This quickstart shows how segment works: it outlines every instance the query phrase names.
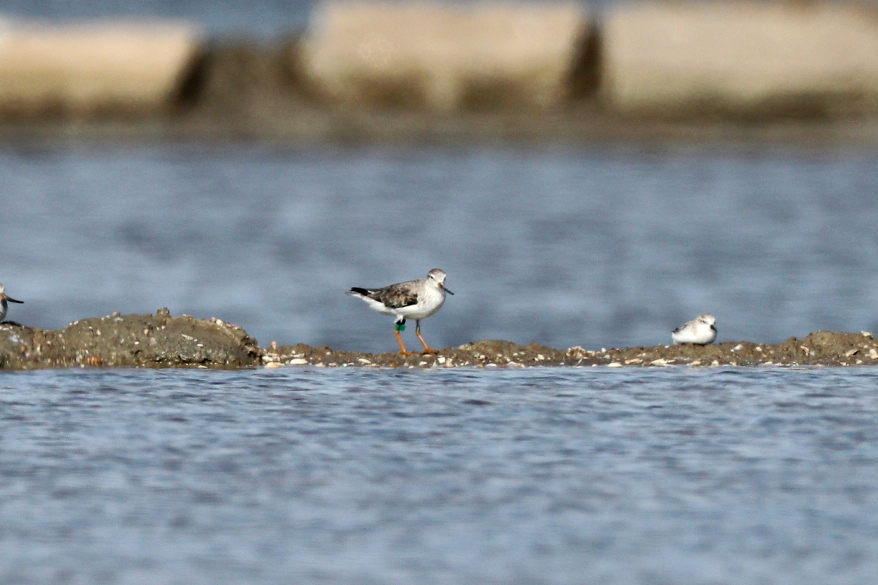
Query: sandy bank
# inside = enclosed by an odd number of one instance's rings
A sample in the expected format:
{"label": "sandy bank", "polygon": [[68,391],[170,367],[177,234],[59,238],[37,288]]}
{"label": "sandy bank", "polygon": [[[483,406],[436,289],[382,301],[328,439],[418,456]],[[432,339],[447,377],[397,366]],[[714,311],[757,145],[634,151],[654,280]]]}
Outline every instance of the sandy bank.
{"label": "sandy bank", "polygon": [[867,332],[855,333],[818,331],[800,339],[793,337],[782,343],[773,345],[748,342],[729,342],[706,346],[660,346],[589,350],[579,347],[560,350],[537,344],[522,345],[500,340],[484,340],[441,350],[439,354],[406,356],[396,353],[375,354],[332,350],[326,347],[314,347],[303,344],[261,347],[241,328],[216,319],[202,320],[188,316],[172,317],[165,308],[152,315],[113,315],[77,321],[60,330],[41,330],[10,322],[0,324],[0,369],[17,370],[75,367],[204,367],[208,368],[287,367],[504,367],[508,368],[562,366],[654,367],[671,366],[839,366],[878,365],[878,342]]}
{"label": "sandy bank", "polygon": [[165,308],[152,315],[113,315],[77,321],[60,330],[41,330],[10,322],[0,324],[0,369],[15,370],[75,367],[134,368],[195,367],[217,368],[282,367],[373,367],[406,368],[496,367],[513,368],[559,366],[657,367],[662,366],[837,366],[878,365],[878,341],[868,332],[854,333],[818,331],[800,339],[793,337],[777,345],[759,344],[745,341],[703,346],[664,346],[588,350],[580,347],[559,350],[537,344],[519,345],[509,341],[485,340],[443,349],[436,355],[375,354],[333,350],[327,347],[313,347],[305,344],[261,347],[243,329],[216,319],[196,319],[190,316],[172,317]]}
{"label": "sandy bank", "polygon": [[511,368],[559,366],[659,367],[672,366],[835,366],[878,365],[878,343],[870,333],[852,333],[819,331],[800,339],[793,337],[780,344],[772,345],[747,342],[729,342],[706,346],[660,346],[589,350],[579,347],[560,350],[537,344],[522,345],[500,340],[485,340],[443,350],[437,355],[364,354],[298,345],[267,349],[262,359],[265,364],[272,367],[287,365],[330,367],[502,367]]}

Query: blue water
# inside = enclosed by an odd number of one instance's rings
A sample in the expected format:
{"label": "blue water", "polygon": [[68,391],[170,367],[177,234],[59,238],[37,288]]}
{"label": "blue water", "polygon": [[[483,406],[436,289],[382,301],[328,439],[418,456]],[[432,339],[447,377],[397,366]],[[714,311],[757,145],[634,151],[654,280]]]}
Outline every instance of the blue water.
{"label": "blue water", "polygon": [[722,584],[726,583],[815,584],[871,583],[878,566],[878,373],[870,369],[843,370],[715,369],[611,370],[577,369],[396,371],[294,369],[233,372],[177,371],[57,371],[4,374],[0,379],[0,583],[107,583],[138,584],[293,583]]}
{"label": "blue water", "polygon": [[202,28],[207,35],[222,37],[245,35],[249,38],[269,37],[303,29],[316,2],[304,0],[177,0],[172,2],[165,0],[91,0],[87,2],[70,2],[62,0],[3,0],[0,4],[0,12],[3,16],[44,20],[63,21],[82,19],[129,19],[142,20],[151,18],[170,19],[185,19]]}
{"label": "blue water", "polygon": [[[206,34],[216,37],[243,36],[249,38],[272,37],[302,30],[306,26],[315,7],[320,3],[316,0],[92,0],[88,2],[71,2],[63,0],[1,0],[0,5],[0,15],[6,16],[56,20],[116,18],[131,18],[141,20],[145,18],[185,19],[200,26]],[[614,0],[582,0],[583,10],[593,11],[607,4],[612,4]],[[475,0],[462,0],[464,4]],[[454,4],[462,1],[452,0]]]}
{"label": "blue water", "polygon": [[265,347],[272,340],[362,351],[396,351],[391,320],[343,293],[352,286],[374,287],[423,276],[434,266],[445,269],[454,296],[422,326],[430,346],[446,347],[492,338],[564,348],[579,344],[589,349],[669,343],[671,329],[700,313],[716,314],[719,339],[775,343],[817,330],[878,331],[878,229],[878,148],[738,145],[665,145],[613,142],[574,146],[338,147],[284,144],[65,143],[38,141],[0,145],[0,220],[4,257],[0,278],[9,295],[26,302],[11,307],[8,318],[33,326],[58,329],[77,319],[118,312],[143,314],[166,306],[176,315],[215,316],[243,327]]}

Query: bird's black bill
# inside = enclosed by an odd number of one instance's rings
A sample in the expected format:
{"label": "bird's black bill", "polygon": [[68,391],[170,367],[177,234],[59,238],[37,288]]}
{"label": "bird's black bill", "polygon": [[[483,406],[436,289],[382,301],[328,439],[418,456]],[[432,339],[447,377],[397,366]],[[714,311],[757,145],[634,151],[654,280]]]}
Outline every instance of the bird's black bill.
{"label": "bird's black bill", "polygon": [[454,295],[454,293],[445,287],[443,283],[442,287],[445,292],[449,294]]}
{"label": "bird's black bill", "polygon": [[22,304],[25,302],[18,300],[8,297],[6,297],[6,300],[10,302]]}

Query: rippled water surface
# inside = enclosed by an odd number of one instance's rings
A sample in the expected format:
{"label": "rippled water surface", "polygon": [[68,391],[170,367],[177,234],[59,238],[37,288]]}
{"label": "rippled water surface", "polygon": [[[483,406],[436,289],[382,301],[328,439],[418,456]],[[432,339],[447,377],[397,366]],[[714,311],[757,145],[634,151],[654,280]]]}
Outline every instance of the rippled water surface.
{"label": "rippled water surface", "polygon": [[164,0],[91,0],[87,2],[67,2],[60,0],[3,0],[2,7],[3,16],[11,17],[65,21],[73,19],[113,19],[128,18],[142,21],[150,18],[173,19],[183,19],[197,24],[213,35],[224,36],[243,34],[250,36],[268,36],[300,29],[304,26],[313,7],[318,2],[311,0],[179,0],[171,2]]}
{"label": "rippled water surface", "polygon": [[[4,16],[59,20],[74,19],[117,18],[133,18],[141,20],[145,18],[181,18],[198,24],[210,34],[222,37],[245,34],[251,37],[267,37],[299,30],[304,27],[315,7],[322,2],[317,0],[176,0],[172,2],[165,0],[90,0],[86,2],[69,2],[61,0],[3,0],[0,10]],[[615,0],[578,0],[586,10],[613,4]],[[465,3],[478,0],[461,0]]]}
{"label": "rippled water surface", "polygon": [[856,148],[819,149],[759,146],[684,146],[612,143],[565,147],[380,147],[340,148],[262,144],[237,145],[8,143],[0,147],[0,225],[5,253],[0,278],[10,295],[27,303],[11,307],[9,318],[32,326],[59,328],[76,319],[118,312],[141,313],[168,306],[172,313],[219,318],[242,326],[264,346],[273,340],[371,352],[396,350],[391,320],[343,293],[352,286],[374,287],[423,276],[433,267],[444,268],[455,296],[422,326],[430,345],[444,347],[493,338],[565,348],[576,345],[592,348],[669,343],[672,328],[702,312],[716,314],[720,341],[741,340],[775,343],[816,330],[878,331],[878,196],[878,149]]}
{"label": "rippled water surface", "polygon": [[871,369],[844,370],[684,369],[646,370],[567,369],[418,371],[289,369],[233,372],[173,371],[57,371],[4,374],[0,379],[0,583],[540,583],[790,583],[865,583],[873,581],[878,563],[878,375]]}

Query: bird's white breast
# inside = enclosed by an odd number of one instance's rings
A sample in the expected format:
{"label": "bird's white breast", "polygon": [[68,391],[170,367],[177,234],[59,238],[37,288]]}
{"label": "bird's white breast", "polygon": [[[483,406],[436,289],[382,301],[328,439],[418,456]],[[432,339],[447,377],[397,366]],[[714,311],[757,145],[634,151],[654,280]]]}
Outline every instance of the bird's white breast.
{"label": "bird's white breast", "polygon": [[708,344],[713,342],[716,337],[716,330],[712,328],[709,324],[702,321],[693,321],[687,323],[677,331],[672,333],[672,338],[675,344],[681,344],[688,343],[697,344]]}
{"label": "bird's white breast", "polygon": [[444,303],[445,299],[445,293],[441,289],[434,285],[428,283],[420,293],[416,304],[398,309],[397,308],[396,313],[407,318],[418,320],[426,318],[436,313]]}

